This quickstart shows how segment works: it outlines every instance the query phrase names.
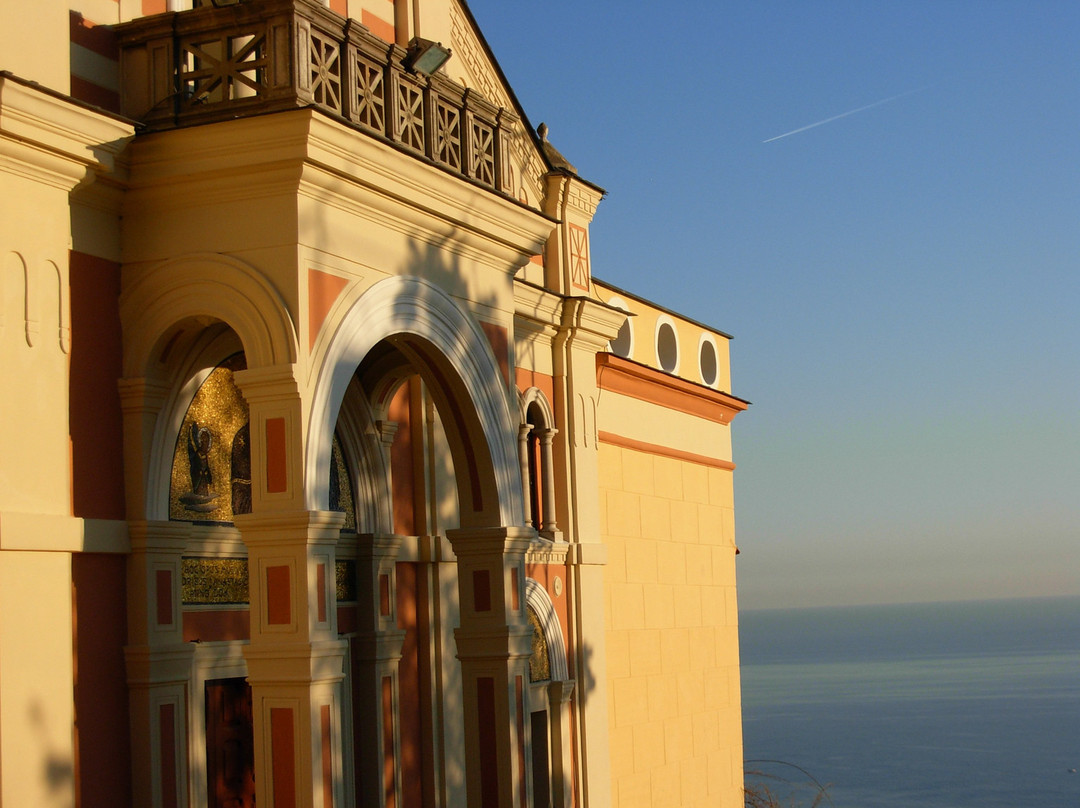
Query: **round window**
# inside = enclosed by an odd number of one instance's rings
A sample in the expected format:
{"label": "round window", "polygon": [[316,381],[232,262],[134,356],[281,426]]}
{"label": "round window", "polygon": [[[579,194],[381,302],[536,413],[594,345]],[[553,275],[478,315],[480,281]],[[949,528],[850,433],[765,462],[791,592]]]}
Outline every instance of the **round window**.
{"label": "round window", "polygon": [[718,364],[717,351],[714,343],[709,339],[703,336],[699,352],[699,360],[700,372],[702,380],[707,386],[712,386],[716,384],[718,373]]}
{"label": "round window", "polygon": [[661,368],[665,371],[671,373],[677,369],[679,357],[678,342],[674,326],[669,322],[661,322],[657,329],[656,344],[657,358]]}

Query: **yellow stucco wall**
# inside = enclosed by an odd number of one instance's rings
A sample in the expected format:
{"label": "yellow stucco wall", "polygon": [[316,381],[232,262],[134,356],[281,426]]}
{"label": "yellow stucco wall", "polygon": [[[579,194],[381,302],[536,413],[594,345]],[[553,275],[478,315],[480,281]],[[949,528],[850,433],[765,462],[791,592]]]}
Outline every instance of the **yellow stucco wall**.
{"label": "yellow stucco wall", "polygon": [[608,548],[608,565],[605,570],[606,627],[613,803],[621,808],[668,805],[733,807],[742,805],[742,761],[732,478],[730,471],[601,442],[599,449],[601,530]]}

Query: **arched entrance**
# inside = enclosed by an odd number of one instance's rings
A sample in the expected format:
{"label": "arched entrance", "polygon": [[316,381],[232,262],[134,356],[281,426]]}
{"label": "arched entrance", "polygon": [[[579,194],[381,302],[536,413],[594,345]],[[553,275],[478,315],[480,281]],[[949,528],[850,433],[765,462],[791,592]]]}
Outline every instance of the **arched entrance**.
{"label": "arched entrance", "polygon": [[511,394],[488,343],[476,321],[436,286],[415,278],[390,278],[365,291],[344,314],[321,359],[308,436],[309,504],[324,508],[328,435],[343,434],[345,454],[369,460],[356,463],[358,488],[371,495],[369,533],[360,528],[354,549],[339,545],[341,555],[355,554],[359,580],[356,632],[351,636],[351,692],[357,724],[353,740],[358,803],[374,805],[417,804],[521,805],[525,797],[529,633],[524,606],[524,554],[535,531],[522,527],[522,492]]}

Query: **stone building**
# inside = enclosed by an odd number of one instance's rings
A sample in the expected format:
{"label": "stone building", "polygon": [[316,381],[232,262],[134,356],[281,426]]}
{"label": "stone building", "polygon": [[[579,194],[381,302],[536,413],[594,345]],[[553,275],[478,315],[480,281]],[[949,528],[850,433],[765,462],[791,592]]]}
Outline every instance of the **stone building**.
{"label": "stone building", "polygon": [[0,7],[0,355],[5,381],[0,406],[0,802],[5,808],[441,806],[741,806],[742,776],[730,422],[747,404],[729,393],[728,336],[594,278],[589,228],[604,191],[581,176],[530,126],[463,0],[195,0],[43,0]]}

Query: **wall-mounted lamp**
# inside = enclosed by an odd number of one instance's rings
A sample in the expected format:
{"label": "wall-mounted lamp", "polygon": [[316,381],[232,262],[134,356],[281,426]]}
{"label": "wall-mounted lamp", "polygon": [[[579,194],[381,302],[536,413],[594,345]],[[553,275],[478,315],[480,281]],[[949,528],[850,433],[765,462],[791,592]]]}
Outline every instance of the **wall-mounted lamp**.
{"label": "wall-mounted lamp", "polygon": [[450,48],[444,48],[442,44],[418,37],[414,37],[407,46],[407,52],[402,63],[406,70],[428,76],[432,75],[448,61],[452,54]]}

